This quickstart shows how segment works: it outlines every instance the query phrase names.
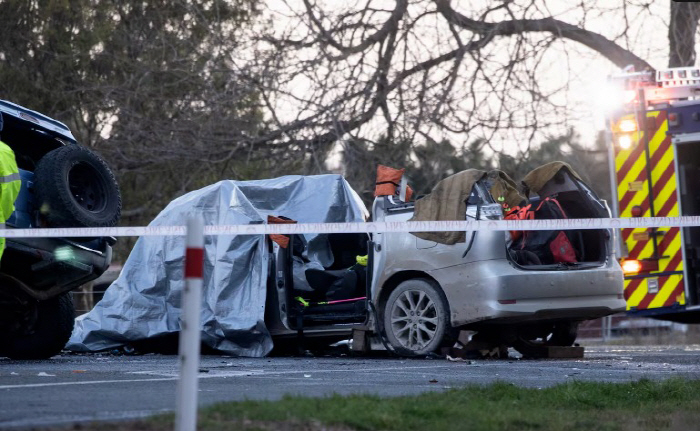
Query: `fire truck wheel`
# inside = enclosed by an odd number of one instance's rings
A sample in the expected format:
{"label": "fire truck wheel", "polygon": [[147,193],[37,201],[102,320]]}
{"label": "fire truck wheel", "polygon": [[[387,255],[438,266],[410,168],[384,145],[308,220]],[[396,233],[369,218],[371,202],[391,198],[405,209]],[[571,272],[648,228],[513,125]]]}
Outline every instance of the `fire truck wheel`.
{"label": "fire truck wheel", "polygon": [[434,282],[424,279],[412,279],[400,283],[390,294],[384,304],[382,320],[384,333],[388,342],[397,353],[407,356],[427,355],[441,347],[446,336],[450,334],[449,311],[448,304],[444,294]]}
{"label": "fire truck wheel", "polygon": [[33,304],[36,308],[36,318],[32,326],[28,328],[21,328],[21,330],[0,336],[0,356],[5,356],[14,359],[46,359],[59,354],[68,341],[73,329],[74,321],[74,306],[69,291],[56,297]]}

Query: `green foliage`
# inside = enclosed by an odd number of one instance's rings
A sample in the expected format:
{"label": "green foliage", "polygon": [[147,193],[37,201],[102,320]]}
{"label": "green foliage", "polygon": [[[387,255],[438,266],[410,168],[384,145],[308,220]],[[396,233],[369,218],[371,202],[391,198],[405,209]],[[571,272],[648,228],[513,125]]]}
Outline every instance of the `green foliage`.
{"label": "green foliage", "polygon": [[[123,195],[124,208],[122,224],[145,224],[171,200],[187,191],[226,178],[249,178],[254,165],[264,165],[266,158],[256,155],[267,150],[249,142],[265,128],[258,93],[253,84],[238,78],[242,71],[234,61],[239,52],[248,50],[245,30],[253,25],[258,5],[254,0],[233,0],[118,2],[103,0],[4,0],[0,23],[0,96],[63,121],[70,127],[79,142],[99,152],[116,173]],[[260,162],[241,161],[241,155],[251,158]],[[258,166],[255,172],[265,174],[265,167]]]}
{"label": "green foliage", "polygon": [[[34,1],[7,0],[3,2],[4,13],[0,16],[0,78],[3,97],[55,117],[68,124],[82,143],[138,164],[157,163],[163,153],[179,153],[180,158],[194,153],[180,143],[193,145],[192,150],[214,144],[224,144],[237,134],[255,133],[261,121],[256,92],[236,82],[230,56],[238,49],[236,28],[244,26],[255,12],[255,2],[251,0],[190,2],[180,1],[119,2],[86,0]],[[120,164],[116,157],[109,162]]]}

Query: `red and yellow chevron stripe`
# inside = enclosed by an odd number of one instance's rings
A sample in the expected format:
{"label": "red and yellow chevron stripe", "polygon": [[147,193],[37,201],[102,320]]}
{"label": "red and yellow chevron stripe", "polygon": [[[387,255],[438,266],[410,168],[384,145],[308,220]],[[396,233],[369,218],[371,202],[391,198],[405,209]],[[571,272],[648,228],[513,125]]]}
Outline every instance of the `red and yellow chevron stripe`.
{"label": "red and yellow chevron stripe", "polygon": [[[679,215],[676,176],[674,162],[674,149],[667,134],[668,124],[665,111],[649,111],[638,116],[628,115],[617,120],[628,119],[636,120],[640,130],[632,133],[632,145],[627,149],[622,149],[615,145],[615,164],[620,217],[632,217],[631,211],[634,206],[641,207],[644,217],[666,217]],[[643,309],[655,308],[685,303],[683,274],[668,274],[668,272],[683,271],[683,265],[680,231],[678,227],[665,227],[656,229],[656,254],[659,258],[658,263],[659,269],[641,277],[625,278],[625,296],[628,308]],[[638,260],[655,258],[653,232],[652,228],[622,229],[622,237],[627,247],[629,258]],[[645,146],[646,137],[645,133],[649,133],[648,146],[648,155]],[[652,202],[650,198],[650,179],[651,187]]]}

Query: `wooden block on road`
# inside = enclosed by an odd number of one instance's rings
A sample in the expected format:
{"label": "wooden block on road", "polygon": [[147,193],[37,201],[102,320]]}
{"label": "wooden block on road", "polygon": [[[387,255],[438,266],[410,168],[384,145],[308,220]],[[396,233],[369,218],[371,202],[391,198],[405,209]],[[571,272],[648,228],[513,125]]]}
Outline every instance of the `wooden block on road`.
{"label": "wooden block on road", "polygon": [[561,346],[548,346],[543,349],[544,358],[584,358],[584,347],[578,346],[565,347]]}

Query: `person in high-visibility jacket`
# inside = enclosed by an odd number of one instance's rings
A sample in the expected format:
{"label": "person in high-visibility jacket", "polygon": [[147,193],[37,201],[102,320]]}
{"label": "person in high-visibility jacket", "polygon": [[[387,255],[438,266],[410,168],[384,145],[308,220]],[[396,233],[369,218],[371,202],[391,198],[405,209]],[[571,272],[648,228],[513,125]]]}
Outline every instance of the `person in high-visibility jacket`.
{"label": "person in high-visibility jacket", "polygon": [[[20,175],[13,150],[4,142],[0,141],[0,228],[5,229],[5,223],[14,211],[14,203],[20,191],[21,183]],[[3,236],[0,240],[0,258],[1,260],[5,247],[5,239]]]}

